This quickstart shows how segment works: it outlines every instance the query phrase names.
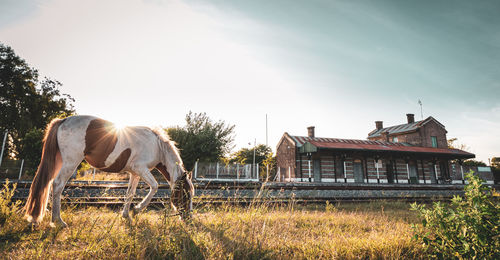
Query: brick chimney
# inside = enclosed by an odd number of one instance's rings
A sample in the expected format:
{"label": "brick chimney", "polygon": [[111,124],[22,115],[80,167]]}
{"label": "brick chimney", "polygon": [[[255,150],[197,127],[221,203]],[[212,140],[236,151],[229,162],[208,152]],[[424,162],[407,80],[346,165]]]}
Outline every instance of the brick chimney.
{"label": "brick chimney", "polygon": [[315,127],[313,126],[309,126],[311,127],[307,127],[308,133],[308,137],[314,138],[315,136]]}
{"label": "brick chimney", "polygon": [[413,123],[415,122],[414,118],[414,114],[406,114],[407,118],[407,122],[409,123]]}
{"label": "brick chimney", "polygon": [[379,130],[383,128],[383,121],[375,121],[376,129]]}

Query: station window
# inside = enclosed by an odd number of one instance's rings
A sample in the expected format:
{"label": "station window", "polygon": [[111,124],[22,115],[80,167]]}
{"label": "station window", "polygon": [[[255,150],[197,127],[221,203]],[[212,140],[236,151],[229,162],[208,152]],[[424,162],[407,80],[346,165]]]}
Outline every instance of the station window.
{"label": "station window", "polygon": [[437,142],[437,137],[435,136],[431,136],[431,141],[432,147],[436,148],[438,147]]}
{"label": "station window", "polygon": [[392,142],[398,142],[398,137],[393,137]]}

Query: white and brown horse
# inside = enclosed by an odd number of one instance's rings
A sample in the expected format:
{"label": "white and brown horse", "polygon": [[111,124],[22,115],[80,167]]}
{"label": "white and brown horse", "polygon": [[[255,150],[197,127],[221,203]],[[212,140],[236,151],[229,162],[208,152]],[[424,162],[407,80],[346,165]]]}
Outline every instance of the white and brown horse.
{"label": "white and brown horse", "polygon": [[52,224],[66,226],[60,215],[61,197],[64,186],[79,164],[84,159],[92,166],[106,172],[129,172],[130,178],[125,203],[122,213],[122,217],[129,218],[130,205],[140,178],[149,185],[150,190],[146,197],[134,208],[135,213],[142,210],[149,204],[153,196],[157,192],[158,184],[150,170],[154,168],[158,169],[167,180],[172,190],[171,202],[174,208],[184,218],[189,216],[192,206],[192,198],[194,194],[194,188],[191,181],[191,174],[186,171],[175,144],[166,136],[162,130],[157,130],[146,127],[126,127],[118,130],[112,123],[93,116],[74,116],[63,119],[55,119],[48,125],[45,135],[41,161],[30,189],[29,196],[25,206],[27,220],[32,223],[37,224],[42,220],[47,206],[51,183],[53,196],[52,215]]}

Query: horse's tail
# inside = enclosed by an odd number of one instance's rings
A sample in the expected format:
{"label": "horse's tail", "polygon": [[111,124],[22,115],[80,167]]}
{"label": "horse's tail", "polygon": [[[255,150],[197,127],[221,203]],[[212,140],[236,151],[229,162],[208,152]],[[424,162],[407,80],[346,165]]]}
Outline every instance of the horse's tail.
{"label": "horse's tail", "polygon": [[26,211],[25,216],[29,222],[39,223],[43,218],[48,202],[50,187],[50,185],[55,178],[61,166],[61,159],[57,137],[58,128],[65,119],[54,119],[47,127],[45,135],[41,160],[31,186],[29,196],[26,203],[25,208]]}

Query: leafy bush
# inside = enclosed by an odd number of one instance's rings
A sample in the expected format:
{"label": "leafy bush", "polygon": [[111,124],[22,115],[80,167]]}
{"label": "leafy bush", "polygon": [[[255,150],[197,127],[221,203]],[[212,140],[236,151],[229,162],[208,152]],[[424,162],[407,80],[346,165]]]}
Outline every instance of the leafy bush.
{"label": "leafy bush", "polygon": [[14,194],[17,184],[17,183],[14,184],[12,189],[10,189],[9,185],[9,181],[7,178],[6,181],[2,190],[0,190],[0,226],[2,226],[10,219],[14,216],[16,216],[17,212],[20,211],[21,205],[21,201],[17,201],[14,203],[12,202],[12,198]]}
{"label": "leafy bush", "polygon": [[434,204],[432,208],[428,209],[423,205],[412,204],[412,209],[417,211],[422,221],[422,225],[413,226],[414,232],[414,239],[422,243],[431,257],[442,259],[444,258],[471,259],[500,259],[500,236],[499,229],[500,207],[499,203],[493,196],[492,190],[487,186],[483,185],[483,180],[471,172],[466,175],[469,182],[465,187],[465,194],[464,198],[456,196],[452,199],[450,204],[445,204],[438,202]]}

